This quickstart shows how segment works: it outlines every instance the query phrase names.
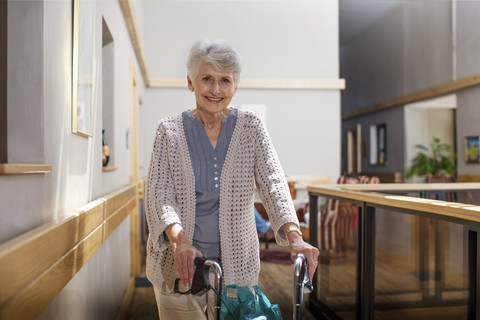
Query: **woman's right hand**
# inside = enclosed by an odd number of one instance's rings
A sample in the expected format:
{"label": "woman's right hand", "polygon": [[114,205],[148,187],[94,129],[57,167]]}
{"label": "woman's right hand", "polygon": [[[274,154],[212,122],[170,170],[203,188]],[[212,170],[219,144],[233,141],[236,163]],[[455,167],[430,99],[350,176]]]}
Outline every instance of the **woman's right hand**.
{"label": "woman's right hand", "polygon": [[195,258],[203,256],[193,245],[192,245],[187,241],[182,241],[173,245],[174,253],[174,262],[176,269],[183,284],[189,288],[194,276],[195,268]]}
{"label": "woman's right hand", "polygon": [[195,270],[195,257],[201,257],[202,255],[190,242],[185,234],[184,230],[182,228],[179,224],[172,224],[165,229],[165,232],[174,251],[174,262],[176,269],[183,284],[189,288],[193,278]]}

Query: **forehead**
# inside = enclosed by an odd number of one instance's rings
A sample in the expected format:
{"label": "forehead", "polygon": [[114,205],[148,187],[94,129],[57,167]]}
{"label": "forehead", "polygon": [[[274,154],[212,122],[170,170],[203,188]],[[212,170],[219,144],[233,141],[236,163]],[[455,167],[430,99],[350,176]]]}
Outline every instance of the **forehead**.
{"label": "forehead", "polygon": [[208,76],[222,77],[226,77],[233,78],[233,74],[232,72],[228,72],[220,71],[212,66],[212,65],[208,63],[204,63],[200,65],[198,75],[201,76],[210,75]]}

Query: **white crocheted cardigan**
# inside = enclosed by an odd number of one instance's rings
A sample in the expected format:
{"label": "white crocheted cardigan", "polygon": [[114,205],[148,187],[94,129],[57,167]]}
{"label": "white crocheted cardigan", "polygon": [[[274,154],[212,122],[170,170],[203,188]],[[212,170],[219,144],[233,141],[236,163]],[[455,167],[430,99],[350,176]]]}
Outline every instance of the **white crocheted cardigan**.
{"label": "white crocheted cardigan", "polygon": [[[284,246],[289,245],[280,226],[288,222],[299,224],[283,170],[265,127],[258,115],[252,112],[239,110],[235,127],[224,163],[220,179],[219,220],[220,243],[223,277],[225,285],[234,284],[250,287],[257,284],[260,269],[259,246],[253,209],[255,185],[266,209],[272,228],[275,232],[277,243]],[[146,192],[146,212],[149,229],[146,266],[148,279],[165,293],[172,293],[174,281],[178,277],[173,260],[173,251],[163,232],[170,225],[176,223],[180,224],[191,242],[194,233],[195,215],[195,179],[183,126],[182,115],[178,115],[161,119],[156,133],[148,176]]]}

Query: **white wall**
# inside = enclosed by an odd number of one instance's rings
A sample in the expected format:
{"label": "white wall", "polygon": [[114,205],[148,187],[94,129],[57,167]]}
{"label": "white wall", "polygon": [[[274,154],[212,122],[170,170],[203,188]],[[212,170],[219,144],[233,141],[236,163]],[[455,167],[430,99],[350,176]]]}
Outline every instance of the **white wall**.
{"label": "white wall", "polygon": [[[40,15],[41,24],[35,26],[43,35],[39,41],[31,41],[27,49],[8,44],[12,60],[24,57],[32,62],[39,51],[43,53],[43,59],[35,72],[35,77],[28,77],[28,69],[19,67],[12,70],[10,79],[21,76],[23,80],[21,86],[9,81],[8,85],[9,95],[24,96],[23,101],[29,101],[28,110],[39,108],[42,117],[31,119],[29,112],[25,112],[20,130],[37,134],[37,127],[44,127],[39,148],[43,152],[41,162],[52,165],[52,173],[29,175],[0,175],[0,244],[55,219],[71,215],[78,208],[97,198],[128,185],[130,177],[130,154],[125,143],[125,133],[130,124],[130,61],[136,61],[124,20],[118,1],[96,1],[95,55],[97,70],[101,70],[102,16],[106,21],[114,38],[115,52],[115,81],[114,85],[115,105],[115,153],[117,172],[102,172],[101,160],[102,89],[101,73],[97,74],[94,117],[94,135],[89,138],[71,133],[72,33],[72,1],[46,1],[42,2],[8,1],[9,13],[18,13],[16,19],[9,19],[10,41],[23,41],[22,34],[16,32],[15,23],[23,24],[22,18],[31,22],[25,13],[36,8],[35,14]],[[40,318],[47,319],[110,319],[114,317],[120,304],[123,293],[130,276],[130,219],[126,218],[52,303]],[[136,63],[138,86],[142,95],[145,89]],[[17,103],[24,103],[18,99],[9,100],[9,108],[17,108]],[[15,138],[15,129],[7,133]],[[43,74],[38,79],[37,70],[42,70]],[[25,90],[32,87],[36,90]]]}
{"label": "white wall", "polygon": [[[480,38],[474,26],[479,24],[480,2],[475,1],[449,1],[397,1],[397,6],[390,10],[387,15],[373,22],[369,28],[347,43],[341,45],[341,76],[346,78],[347,88],[342,95],[342,112],[346,113],[381,102],[449,82],[479,72],[479,57],[473,53],[479,50]],[[434,136],[436,128],[426,126],[434,121],[425,114],[421,118],[399,112],[398,107],[345,121],[343,127],[344,131],[355,122],[367,124],[382,116],[384,122],[391,123],[387,128],[387,136],[406,136],[405,144],[398,138],[399,143],[389,144],[388,159],[395,159],[394,164],[389,160],[384,167],[363,168],[367,172],[385,172],[404,171],[409,165],[410,154],[408,150],[412,141],[409,135],[416,136],[410,129],[433,131],[425,136]],[[458,103],[456,121],[458,155],[463,152],[463,137],[468,134],[478,134],[477,126],[479,113],[475,111],[474,101],[478,96],[478,88],[457,91]],[[462,155],[459,159],[458,173],[463,174],[468,169],[476,169],[471,165],[467,168],[462,165]],[[363,6],[361,1],[344,1],[352,6]],[[391,6],[385,1],[378,1],[378,6]],[[449,132],[449,138],[444,134],[444,139],[452,139],[454,132]],[[452,130],[448,125],[446,130]]]}
{"label": "white wall", "polygon": [[[456,77],[460,78],[480,73],[480,56],[478,53],[480,50],[480,34],[476,31],[480,26],[480,1],[456,1],[456,19],[457,23],[456,28]],[[480,113],[479,109],[480,93],[480,88],[477,84],[477,86],[457,92],[457,99],[458,103],[457,112],[457,145],[459,146],[458,153],[458,173],[480,175],[480,164],[469,164],[465,163],[464,147],[464,138],[468,136],[480,136]]]}
{"label": "white wall", "polygon": [[[347,43],[342,43],[341,50],[341,77],[346,78],[347,87],[342,93],[342,113],[349,113],[359,108],[383,101],[389,98],[399,96],[404,93],[404,49],[403,40],[404,36],[403,21],[403,5],[398,5],[388,10],[386,15],[375,21],[369,27]],[[354,7],[363,5],[361,1],[345,1],[344,3]],[[378,1],[376,5],[391,7],[388,3]]]}
{"label": "white wall", "polygon": [[[322,1],[158,1],[145,3],[144,12],[145,25],[161,26],[155,30],[144,26],[146,57],[151,77],[186,77],[186,60],[190,47],[200,38],[224,39],[239,49],[244,59],[243,78],[299,78],[338,79],[338,0]],[[233,105],[252,104],[265,104],[267,108],[267,127],[278,152],[286,174],[308,174],[329,175],[333,180],[340,174],[340,95],[338,90],[279,90],[239,89],[233,101]],[[156,125],[161,118],[196,106],[194,96],[186,89],[148,89],[142,108],[142,135],[146,144],[145,159],[149,159]]]}
{"label": "white wall", "polygon": [[[342,96],[343,102],[342,111],[347,112],[420,90],[451,81],[453,80],[452,13],[450,1],[404,1],[397,1],[397,5],[389,10],[387,14],[372,22],[370,26],[356,37],[347,42],[342,44],[341,76],[346,78],[348,85]],[[362,1],[345,1],[350,7],[362,7]],[[377,1],[378,6],[393,7],[389,1]]]}
{"label": "white wall", "polygon": [[[49,159],[47,163],[53,163],[52,182],[52,205],[48,211],[60,215],[68,215],[73,209],[118,189],[130,183],[130,152],[127,148],[125,135],[130,123],[130,85],[131,81],[130,62],[136,60],[118,2],[112,1],[96,1],[96,26],[95,55],[97,72],[95,101],[94,133],[92,139],[71,134],[70,119],[70,76],[71,50],[69,46],[71,25],[71,8],[69,2],[46,2],[45,4],[45,25],[46,49],[52,60],[46,62],[53,67],[47,70],[45,85],[48,109],[46,117],[47,139],[45,146]],[[106,240],[99,249],[45,311],[40,318],[45,319],[110,319],[115,317],[130,275],[130,219],[126,219]],[[114,40],[114,81],[113,85],[114,103],[114,114],[113,118],[114,130],[115,152],[111,155],[115,160],[116,172],[102,172],[101,158],[102,146],[102,73],[102,17],[106,22]],[[135,62],[139,87],[142,92],[143,82]],[[63,60],[63,64],[55,63]],[[55,57],[58,53],[62,57]]]}

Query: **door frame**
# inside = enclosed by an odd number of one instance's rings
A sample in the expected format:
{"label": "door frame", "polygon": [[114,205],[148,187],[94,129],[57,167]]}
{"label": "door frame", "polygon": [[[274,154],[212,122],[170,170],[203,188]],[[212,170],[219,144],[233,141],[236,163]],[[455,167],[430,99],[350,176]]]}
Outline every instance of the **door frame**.
{"label": "door frame", "polygon": [[131,273],[134,278],[140,273],[141,260],[140,262],[139,236],[140,232],[139,227],[139,200],[138,193],[139,195],[138,180],[138,106],[138,87],[137,74],[132,60],[130,60],[130,74],[129,78],[130,86],[130,125],[127,138],[130,151],[130,185],[135,185],[136,189],[136,204],[131,213],[131,237],[130,241],[131,247]]}

